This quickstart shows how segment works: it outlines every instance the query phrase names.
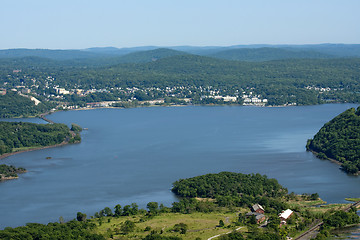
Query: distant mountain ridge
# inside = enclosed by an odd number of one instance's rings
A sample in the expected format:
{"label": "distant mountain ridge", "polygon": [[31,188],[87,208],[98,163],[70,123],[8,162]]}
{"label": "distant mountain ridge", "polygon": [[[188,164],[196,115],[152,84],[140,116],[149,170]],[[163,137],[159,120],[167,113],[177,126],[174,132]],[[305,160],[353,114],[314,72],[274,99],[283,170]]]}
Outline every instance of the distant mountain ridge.
{"label": "distant mountain ridge", "polygon": [[[332,58],[355,57],[360,57],[360,44],[326,44],[304,45],[273,45],[259,44],[257,45],[236,45],[227,47],[213,46],[204,47],[188,46],[161,47],[153,46],[149,46],[126,48],[104,47],[99,47],[75,50],[61,50],[39,49],[12,49],[0,50],[0,59],[7,58],[38,57],[46,58],[61,61],[85,59],[93,61],[94,59],[104,61],[110,60],[110,62],[121,63],[152,61],[153,55],[157,58],[155,50],[160,49],[160,58],[176,55],[183,54],[193,54],[231,60],[242,61],[262,61],[277,60],[295,58]],[[168,50],[166,54],[164,49]]]}
{"label": "distant mountain ridge", "polygon": [[314,58],[318,59],[327,58],[335,58],[335,56],[319,52],[309,50],[305,50],[297,51],[280,48],[275,48],[265,47],[263,48],[253,48],[255,49],[245,48],[229,49],[211,54],[210,57],[225,59],[229,60],[246,61],[269,61],[273,60],[294,59],[299,59]]}
{"label": "distant mountain ridge", "polygon": [[82,58],[90,58],[103,57],[104,55],[105,54],[100,54],[89,52],[78,50],[61,50],[39,49],[8,49],[6,50],[0,50],[0,58],[13,58],[34,57],[38,57],[47,58],[55,60],[66,60]]}
{"label": "distant mountain ridge", "polygon": [[179,55],[188,55],[188,53],[180,51],[164,48],[158,48],[158,49],[143,51],[133,52],[119,57],[119,63],[142,63],[156,61],[160,59]]}

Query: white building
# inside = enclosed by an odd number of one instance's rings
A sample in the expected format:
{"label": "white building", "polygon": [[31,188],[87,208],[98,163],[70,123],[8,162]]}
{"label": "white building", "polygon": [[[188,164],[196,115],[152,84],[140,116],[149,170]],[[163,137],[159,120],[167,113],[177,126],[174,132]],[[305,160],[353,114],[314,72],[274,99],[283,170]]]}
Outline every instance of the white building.
{"label": "white building", "polygon": [[63,88],[55,88],[55,89],[57,93],[57,94],[61,94],[65,95],[66,94],[70,94],[70,92]]}
{"label": "white building", "polygon": [[289,209],[288,209],[284,211],[282,211],[279,215],[279,217],[281,221],[281,225],[286,224],[286,220],[293,214],[293,211]]}

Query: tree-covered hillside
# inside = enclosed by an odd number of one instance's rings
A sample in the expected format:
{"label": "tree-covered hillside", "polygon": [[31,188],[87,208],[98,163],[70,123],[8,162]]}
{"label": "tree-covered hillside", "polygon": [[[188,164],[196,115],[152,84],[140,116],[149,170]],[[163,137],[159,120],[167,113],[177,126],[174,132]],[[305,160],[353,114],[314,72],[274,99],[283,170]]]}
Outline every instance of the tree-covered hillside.
{"label": "tree-covered hillside", "polygon": [[70,129],[64,124],[39,124],[19,122],[0,122],[0,155],[5,153],[9,153],[13,151],[13,149],[19,148],[30,147],[40,147],[53,145],[62,143],[62,142],[71,138]]}
{"label": "tree-covered hillside", "polygon": [[0,239],[8,240],[17,239],[25,239],[29,240],[42,239],[65,240],[63,239],[92,240],[105,240],[105,237],[101,235],[93,233],[93,231],[96,227],[95,223],[81,222],[73,220],[66,223],[50,223],[46,225],[42,224],[34,223],[29,223],[25,226],[14,228],[10,228],[10,227],[0,231]]}
{"label": "tree-covered hillside", "polygon": [[4,50],[0,50],[0,58],[13,58],[32,57],[36,57],[47,58],[57,60],[65,60],[83,58],[89,58],[102,57],[106,56],[105,54],[101,54],[95,53],[89,51],[73,50],[60,50],[40,49],[8,49]]}
{"label": "tree-covered hillside", "polygon": [[[130,105],[135,106],[137,101],[162,100],[167,103],[177,104],[186,98],[190,104],[243,104],[246,99],[258,98],[265,105],[307,105],[323,103],[344,102],[360,102],[360,58],[328,59],[293,59],[259,62],[234,61],[190,54],[168,49],[157,49],[146,51],[131,53],[127,55],[117,56],[63,60],[54,60],[36,57],[14,58],[8,58],[0,59],[0,87],[7,89],[9,93],[12,88],[28,88],[34,96],[45,99],[42,103],[50,102],[72,108],[83,107],[88,103],[107,101],[123,101],[118,106]],[[18,104],[14,101],[7,99],[10,95],[4,98],[0,103],[4,105],[0,110],[0,116],[5,117],[34,115],[42,110],[35,110],[44,105],[28,108],[27,104]],[[256,48],[260,57],[266,57],[266,53],[277,56],[292,53],[300,54],[317,53],[312,51]],[[217,100],[228,95],[236,100],[229,101]],[[10,112],[14,110],[19,110],[14,115]],[[230,51],[249,51],[236,49]],[[51,105],[47,104],[46,109]]]}
{"label": "tree-covered hillside", "polygon": [[294,49],[290,49],[276,48],[264,47],[266,48],[245,48],[229,49],[211,54],[209,56],[216,58],[231,60],[246,61],[256,62],[276,60],[291,59],[317,59],[330,58],[334,56],[310,50],[299,50],[295,51]]}
{"label": "tree-covered hillside", "polygon": [[48,102],[41,102],[40,104],[36,105],[30,98],[22,96],[12,91],[8,91],[6,95],[0,95],[0,118],[24,117],[34,116],[43,113],[51,109],[55,105]]}
{"label": "tree-covered hillside", "polygon": [[347,110],[336,117],[324,125],[314,137],[313,139],[308,140],[307,149],[317,152],[319,158],[327,159],[328,158],[334,159],[342,163],[342,169],[349,173],[357,173],[360,169],[360,107],[356,110],[353,108]]}
{"label": "tree-covered hillside", "polygon": [[282,187],[277,181],[276,179],[268,179],[265,175],[255,174],[247,174],[228,172],[223,172],[216,174],[208,174],[186,179],[181,179],[173,184],[172,192],[182,197],[216,198],[218,196],[250,196],[254,197],[258,196],[279,197],[287,194],[287,189]]}

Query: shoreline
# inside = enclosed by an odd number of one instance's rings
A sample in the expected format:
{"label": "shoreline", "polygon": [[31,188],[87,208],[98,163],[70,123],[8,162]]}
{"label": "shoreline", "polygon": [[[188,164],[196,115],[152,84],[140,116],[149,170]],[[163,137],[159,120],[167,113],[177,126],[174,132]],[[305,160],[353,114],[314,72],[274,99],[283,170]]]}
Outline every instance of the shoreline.
{"label": "shoreline", "polygon": [[[0,182],[9,180],[18,179],[19,177],[20,176],[12,177],[5,177],[1,175],[3,174],[0,174],[1,178],[0,177]],[[26,173],[28,171],[26,170],[24,171],[16,172],[17,175],[20,174]]]}
{"label": "shoreline", "polygon": [[[324,103],[308,105],[268,105],[264,106],[254,105],[230,104],[188,104],[184,105],[180,104],[168,105],[150,105],[148,106],[140,105],[132,107],[115,107],[111,106],[101,107],[82,107],[71,109],[64,109],[52,111],[50,111],[33,116],[24,116],[12,117],[8,119],[25,118],[38,118],[43,120],[46,122],[50,123],[50,122],[44,119],[47,115],[49,115],[53,113],[65,111],[81,111],[85,110],[106,109],[131,109],[135,108],[154,107],[177,107],[198,106],[211,106],[209,107],[218,106],[225,106],[250,107],[281,108],[292,107],[313,106],[331,104],[360,104],[358,103],[345,103],[338,102],[334,103]],[[1,118],[6,121],[7,118]]]}
{"label": "shoreline", "polygon": [[[315,157],[316,157],[321,160],[326,160],[336,164],[340,166],[340,167],[344,164],[343,163],[334,159],[326,157],[328,158],[324,159],[321,159],[317,157],[319,153],[320,152],[317,152],[311,149],[307,149],[307,151],[308,151],[315,155]],[[348,173],[343,170],[340,168],[340,170],[341,170],[347,174],[354,175],[354,176],[358,176],[360,175],[360,171],[356,172],[358,173],[352,174]]]}
{"label": "shoreline", "polygon": [[35,151],[45,149],[59,147],[64,146],[71,143],[67,142],[63,142],[59,144],[46,146],[39,147],[35,147],[30,149],[22,150],[9,153],[7,153],[0,155],[0,160],[2,160],[8,157],[18,154],[26,152]]}

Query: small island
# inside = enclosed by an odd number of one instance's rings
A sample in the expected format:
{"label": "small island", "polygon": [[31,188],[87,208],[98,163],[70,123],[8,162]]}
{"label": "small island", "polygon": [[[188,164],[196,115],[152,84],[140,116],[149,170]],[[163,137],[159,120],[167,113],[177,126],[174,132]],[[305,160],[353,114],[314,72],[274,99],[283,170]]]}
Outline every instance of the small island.
{"label": "small island", "polygon": [[328,159],[341,165],[341,169],[350,174],[359,174],[360,168],[360,106],[356,110],[353,108],[347,110],[336,117],[324,125],[314,137],[313,139],[309,139],[306,146],[307,150],[316,154],[319,159]]}

